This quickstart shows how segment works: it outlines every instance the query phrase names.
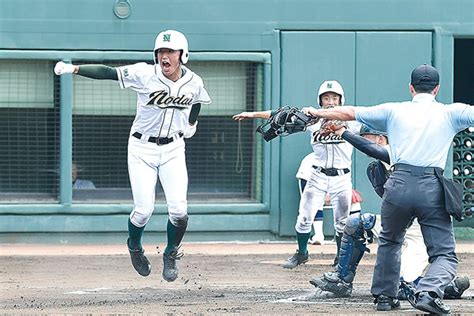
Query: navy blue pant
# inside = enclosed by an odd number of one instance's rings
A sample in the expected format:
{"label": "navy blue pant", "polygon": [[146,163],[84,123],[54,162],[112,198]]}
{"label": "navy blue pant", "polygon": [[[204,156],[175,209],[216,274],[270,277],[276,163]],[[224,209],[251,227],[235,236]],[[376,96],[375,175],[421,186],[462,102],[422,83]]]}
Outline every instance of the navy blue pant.
{"label": "navy blue pant", "polygon": [[374,296],[383,295],[391,297],[397,297],[400,272],[400,260],[401,248],[407,227],[413,217],[417,217],[420,225],[431,265],[417,287],[417,292],[426,291],[432,291],[442,298],[446,287],[456,274],[458,260],[455,253],[455,242],[451,217],[446,213],[444,205],[444,192],[440,181],[434,173],[433,168],[414,167],[404,164],[402,170],[395,170],[385,185],[385,192],[383,198],[381,212],[381,220],[382,230],[380,234],[378,250],[371,291]]}

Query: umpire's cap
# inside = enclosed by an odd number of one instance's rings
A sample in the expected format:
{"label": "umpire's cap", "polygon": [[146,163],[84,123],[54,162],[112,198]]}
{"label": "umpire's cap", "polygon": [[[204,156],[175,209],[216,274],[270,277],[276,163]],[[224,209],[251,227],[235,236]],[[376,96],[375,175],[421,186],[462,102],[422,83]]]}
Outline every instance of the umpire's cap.
{"label": "umpire's cap", "polygon": [[422,64],[414,69],[411,74],[411,84],[414,86],[429,86],[434,87],[439,84],[439,74],[436,69],[430,65],[426,64]]}
{"label": "umpire's cap", "polygon": [[387,133],[379,131],[376,130],[371,128],[366,125],[362,125],[361,129],[359,134],[362,136],[369,134],[372,135],[378,135],[387,136]]}

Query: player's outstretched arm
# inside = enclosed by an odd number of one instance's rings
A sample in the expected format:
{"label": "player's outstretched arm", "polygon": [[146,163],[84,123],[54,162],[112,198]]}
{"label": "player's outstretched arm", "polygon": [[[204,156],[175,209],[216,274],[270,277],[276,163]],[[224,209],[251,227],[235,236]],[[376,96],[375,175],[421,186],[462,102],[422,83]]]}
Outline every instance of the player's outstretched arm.
{"label": "player's outstretched arm", "polygon": [[333,108],[327,109],[316,109],[312,107],[306,107],[301,110],[306,114],[317,117],[328,119],[347,121],[355,120],[355,107],[351,106],[338,106]]}
{"label": "player's outstretched arm", "polygon": [[86,77],[94,79],[105,80],[105,79],[112,80],[118,80],[118,76],[115,68],[104,65],[82,65],[80,66],[71,64],[67,64],[61,61],[55,65],[54,71],[56,75],[70,74],[77,74]]}
{"label": "player's outstretched arm", "polygon": [[233,116],[232,118],[235,120],[239,120],[238,121],[246,119],[261,118],[266,119],[270,118],[271,114],[271,112],[269,109],[268,111],[264,111],[248,112],[242,112]]}
{"label": "player's outstretched arm", "polygon": [[369,156],[382,161],[390,165],[390,157],[387,149],[359,135],[353,133],[345,128],[341,128],[340,130],[335,133],[341,136],[345,140],[351,144],[355,148]]}

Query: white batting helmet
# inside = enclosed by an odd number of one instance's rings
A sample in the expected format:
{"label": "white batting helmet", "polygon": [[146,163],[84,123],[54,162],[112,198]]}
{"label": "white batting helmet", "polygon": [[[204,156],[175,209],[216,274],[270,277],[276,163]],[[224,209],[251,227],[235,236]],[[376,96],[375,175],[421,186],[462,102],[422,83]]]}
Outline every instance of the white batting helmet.
{"label": "white batting helmet", "polygon": [[182,52],[180,58],[182,64],[186,64],[189,58],[188,42],[184,34],[178,31],[172,30],[167,30],[159,33],[155,40],[154,57],[155,63],[158,63],[157,57],[157,51],[161,48],[167,48],[175,50],[181,50]]}
{"label": "white batting helmet", "polygon": [[318,95],[318,100],[320,107],[321,105],[321,97],[324,93],[331,92],[338,94],[341,98],[341,105],[344,105],[345,103],[344,91],[340,83],[335,80],[331,80],[327,81],[324,81],[319,88]]}

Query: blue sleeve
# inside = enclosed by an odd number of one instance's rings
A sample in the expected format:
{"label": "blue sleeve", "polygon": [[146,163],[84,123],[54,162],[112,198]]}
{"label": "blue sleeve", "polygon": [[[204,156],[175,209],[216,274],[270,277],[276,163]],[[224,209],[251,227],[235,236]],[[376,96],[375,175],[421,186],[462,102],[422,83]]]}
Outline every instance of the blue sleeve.
{"label": "blue sleeve", "polygon": [[474,106],[469,105],[460,103],[456,103],[451,105],[450,106],[450,115],[454,130],[457,132],[459,132],[469,127],[474,126]]}
{"label": "blue sleeve", "polygon": [[380,146],[361,136],[355,134],[348,130],[347,130],[342,134],[342,138],[348,142],[355,147],[355,148],[371,157],[382,161],[390,165],[390,157],[388,151],[384,147]]}
{"label": "blue sleeve", "polygon": [[368,107],[355,107],[355,117],[357,121],[368,126],[373,129],[380,131],[387,132],[387,123],[390,117],[391,111],[389,103],[385,103],[380,105]]}

